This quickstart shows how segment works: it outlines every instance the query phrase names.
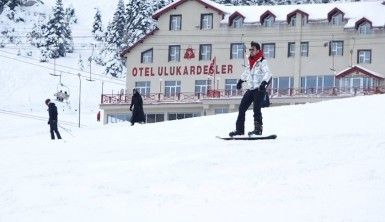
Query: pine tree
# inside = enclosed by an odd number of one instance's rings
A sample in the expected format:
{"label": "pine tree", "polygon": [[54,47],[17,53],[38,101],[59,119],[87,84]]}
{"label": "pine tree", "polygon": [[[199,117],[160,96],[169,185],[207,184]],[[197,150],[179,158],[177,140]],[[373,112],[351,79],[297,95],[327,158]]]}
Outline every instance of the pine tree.
{"label": "pine tree", "polygon": [[0,14],[1,14],[5,5],[7,4],[9,0],[0,0]]}
{"label": "pine tree", "polygon": [[[50,58],[54,58],[63,57],[66,55],[66,52],[73,52],[73,45],[72,34],[70,26],[65,19],[65,15],[62,3],[62,0],[57,0],[56,5],[53,10],[53,16],[51,16],[47,24],[47,27],[43,34],[43,44],[48,51]],[[45,55],[47,53],[41,53]]]}
{"label": "pine tree", "polygon": [[124,67],[122,62],[120,58],[117,57],[119,56],[115,56],[115,57],[111,59],[111,60],[106,63],[106,69],[105,71],[107,75],[110,75],[114,77],[122,77],[122,74],[124,70]]}
{"label": "pine tree", "polygon": [[128,46],[133,44],[146,34],[155,29],[155,23],[151,16],[153,12],[149,2],[140,0],[131,0],[127,5],[126,9],[127,9],[126,13],[127,17],[126,29],[125,42],[128,43]]}
{"label": "pine tree", "polygon": [[172,0],[154,0],[152,4],[150,4],[154,7],[152,7],[152,11],[154,12],[164,7],[172,2]]}
{"label": "pine tree", "polygon": [[19,0],[8,0],[8,3],[7,4],[11,10],[12,10],[16,9],[14,8],[20,5],[21,3],[21,1]]}
{"label": "pine tree", "polygon": [[122,47],[122,44],[124,36],[124,27],[126,22],[125,11],[125,7],[123,1],[124,0],[119,0],[117,8],[114,14],[113,21],[109,25],[107,28],[106,37],[106,42],[113,47],[117,48],[118,49]]}
{"label": "pine tree", "polygon": [[99,9],[97,9],[97,10],[94,17],[94,21],[93,25],[92,32],[94,36],[94,37],[97,41],[101,41],[103,38],[102,22],[101,17],[101,13]]}
{"label": "pine tree", "polygon": [[76,24],[77,22],[77,18],[76,16],[74,7],[71,4],[69,7],[65,9],[65,14],[66,22],[69,24]]}

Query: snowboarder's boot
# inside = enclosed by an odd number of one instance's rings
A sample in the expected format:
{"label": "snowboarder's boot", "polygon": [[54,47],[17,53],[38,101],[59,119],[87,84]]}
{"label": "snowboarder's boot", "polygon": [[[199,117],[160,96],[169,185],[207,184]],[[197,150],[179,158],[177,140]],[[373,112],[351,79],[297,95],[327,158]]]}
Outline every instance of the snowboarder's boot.
{"label": "snowboarder's boot", "polygon": [[244,135],[244,132],[239,130],[236,130],[229,133],[230,138],[231,137],[239,135]]}
{"label": "snowboarder's boot", "polygon": [[263,125],[256,121],[254,121],[254,130],[249,132],[248,134],[249,136],[254,135],[262,135],[263,127]]}

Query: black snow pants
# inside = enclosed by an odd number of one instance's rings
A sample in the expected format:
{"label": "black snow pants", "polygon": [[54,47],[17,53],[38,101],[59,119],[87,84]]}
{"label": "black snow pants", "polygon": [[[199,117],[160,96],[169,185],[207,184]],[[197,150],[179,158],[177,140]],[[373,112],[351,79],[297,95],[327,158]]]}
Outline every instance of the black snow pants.
{"label": "black snow pants", "polygon": [[259,89],[256,89],[252,90],[247,90],[244,95],[240,103],[238,117],[236,123],[236,130],[242,132],[244,132],[245,114],[250,106],[252,102],[253,104],[254,120],[254,122],[258,122],[259,124],[263,125],[262,118],[261,108],[263,100],[265,95],[265,91],[260,91]]}
{"label": "black snow pants", "polygon": [[54,132],[55,132],[58,139],[62,139],[60,134],[58,130],[57,121],[58,120],[52,120],[49,122],[50,128],[51,139],[54,140],[55,138]]}

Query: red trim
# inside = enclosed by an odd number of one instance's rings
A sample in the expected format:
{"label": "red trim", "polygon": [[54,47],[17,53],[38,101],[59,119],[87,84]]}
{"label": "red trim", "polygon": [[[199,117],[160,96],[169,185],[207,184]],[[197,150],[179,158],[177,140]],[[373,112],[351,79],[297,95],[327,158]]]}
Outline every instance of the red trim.
{"label": "red trim", "polygon": [[272,11],[267,10],[267,11],[263,13],[260,17],[260,23],[263,24],[264,20],[269,16],[273,16],[275,21],[276,16],[271,12]]}
{"label": "red trim", "polygon": [[[154,18],[152,19],[158,20],[158,18],[169,11],[173,9],[175,9],[180,5],[184,4],[186,2],[190,0],[181,0],[175,3],[171,3],[170,5],[166,6],[159,11],[151,17]],[[203,5],[207,8],[209,8],[214,10],[221,14],[225,13],[220,9],[201,0],[194,0],[197,2]]]}
{"label": "red trim", "polygon": [[150,36],[154,35],[154,33],[158,30],[160,29],[157,28],[152,31],[148,33],[143,37],[136,42],[131,46],[124,49],[122,51],[120,54],[121,57],[123,57],[128,53],[135,47],[141,43],[143,43],[145,39],[149,37]]}
{"label": "red trim", "polygon": [[302,15],[305,15],[307,18],[309,15],[301,10],[297,9],[287,15],[287,22],[290,23],[290,18],[298,13]]}
{"label": "red trim", "polygon": [[355,23],[355,28],[358,29],[358,28],[362,23],[367,22],[369,23],[372,28],[372,22],[364,17],[362,18]]}
{"label": "red trim", "polygon": [[341,15],[342,13],[342,18],[344,18],[345,13],[341,11],[341,10],[336,7],[334,9],[329,12],[327,18],[328,16],[328,20],[330,23],[332,16],[333,16],[340,13]]}
{"label": "red trim", "polygon": [[383,79],[385,78],[376,75],[372,73],[357,66],[353,66],[353,67],[342,72],[336,75],[336,78],[342,78],[351,74],[359,72],[359,73],[363,73],[365,75],[372,77],[376,79]]}
{"label": "red trim", "polygon": [[229,20],[229,26],[231,26],[233,22],[233,20],[239,16],[243,18],[244,20],[245,18],[245,16],[244,16],[240,13],[237,11],[234,12],[234,13],[230,15]]}

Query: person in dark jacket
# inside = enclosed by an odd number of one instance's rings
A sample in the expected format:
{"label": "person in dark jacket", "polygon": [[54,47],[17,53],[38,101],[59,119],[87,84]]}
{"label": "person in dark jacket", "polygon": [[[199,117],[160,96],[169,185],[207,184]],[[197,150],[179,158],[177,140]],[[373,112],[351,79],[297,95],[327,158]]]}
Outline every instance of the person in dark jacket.
{"label": "person in dark jacket", "polygon": [[50,129],[51,139],[54,140],[55,138],[54,132],[55,132],[58,139],[62,139],[60,134],[58,130],[58,117],[57,119],[58,114],[56,105],[49,100],[51,99],[47,99],[46,98],[45,103],[48,107],[49,117],[48,124],[50,125]]}
{"label": "person in dark jacket", "polygon": [[130,121],[132,126],[135,122],[144,123],[145,121],[145,117],[143,109],[143,101],[141,96],[139,92],[134,87],[133,92],[133,94],[130,107],[130,111],[132,111],[132,116]]}

